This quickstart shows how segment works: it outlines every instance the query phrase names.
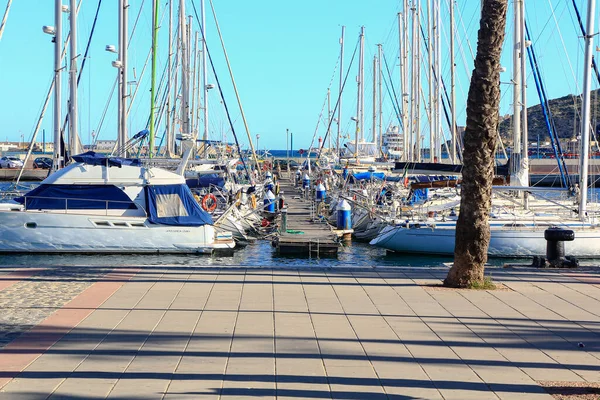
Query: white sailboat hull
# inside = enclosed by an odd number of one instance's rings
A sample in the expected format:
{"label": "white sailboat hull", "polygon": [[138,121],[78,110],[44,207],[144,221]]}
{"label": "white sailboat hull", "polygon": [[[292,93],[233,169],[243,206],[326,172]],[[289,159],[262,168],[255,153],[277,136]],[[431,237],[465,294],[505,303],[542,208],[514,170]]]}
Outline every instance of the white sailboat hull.
{"label": "white sailboat hull", "polygon": [[[372,240],[369,244],[402,253],[424,254],[450,256],[454,255],[455,235],[455,222],[434,225],[423,225],[419,227],[389,226],[383,229],[379,236]],[[491,224],[491,237],[488,252],[489,257],[522,257],[541,256],[546,254],[546,241],[544,237],[544,231],[549,226],[522,226],[514,228],[507,227],[503,224]],[[582,258],[600,258],[600,228],[587,225],[580,224],[575,226],[561,226],[567,229],[572,229],[575,233],[575,241],[565,243],[566,254]]]}
{"label": "white sailboat hull", "polygon": [[214,227],[210,225],[196,226],[175,226],[151,224],[143,217],[110,216],[23,211],[0,211],[0,253],[21,253],[25,252],[56,253],[210,253],[221,250],[231,250],[236,245],[232,239],[216,240]]}

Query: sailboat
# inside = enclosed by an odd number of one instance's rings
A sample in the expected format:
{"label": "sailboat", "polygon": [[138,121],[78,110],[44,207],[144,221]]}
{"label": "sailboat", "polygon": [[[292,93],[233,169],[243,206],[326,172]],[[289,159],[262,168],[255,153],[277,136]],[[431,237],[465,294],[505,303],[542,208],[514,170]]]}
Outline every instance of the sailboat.
{"label": "sailboat", "polygon": [[[575,241],[568,243],[567,250],[570,254],[580,258],[600,258],[600,229],[597,216],[588,209],[587,198],[590,115],[590,100],[592,53],[592,37],[586,36],[584,81],[583,88],[580,172],[580,193],[576,203],[578,210],[566,206],[566,214],[561,216],[558,211],[562,206],[557,202],[553,202],[554,207],[545,206],[536,210],[526,206],[522,211],[506,210],[507,202],[496,202],[495,208],[490,217],[490,226],[491,234],[488,255],[494,257],[521,257],[545,254],[546,246],[544,231],[549,227],[559,227],[573,230],[575,234]],[[386,227],[370,244],[398,252],[443,255],[451,256],[454,252],[457,215],[448,215],[437,219],[431,218],[419,221],[406,221],[400,225]],[[518,181],[520,185],[527,177],[527,164],[525,151],[525,161],[517,160],[518,169],[512,182]],[[531,192],[532,188],[515,186],[502,188],[506,190]],[[588,2],[588,15],[594,15],[594,0]],[[594,18],[588,18],[588,33],[593,31]],[[522,14],[515,22],[516,29],[524,24]],[[523,35],[516,34],[514,40],[523,43]],[[515,78],[519,77],[520,71],[515,73]]]}

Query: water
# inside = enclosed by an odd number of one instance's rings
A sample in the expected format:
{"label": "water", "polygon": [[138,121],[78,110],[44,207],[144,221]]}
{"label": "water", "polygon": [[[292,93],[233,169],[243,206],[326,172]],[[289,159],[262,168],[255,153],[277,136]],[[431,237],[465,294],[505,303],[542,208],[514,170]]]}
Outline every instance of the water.
{"label": "water", "polygon": [[325,258],[321,259],[283,256],[277,256],[275,250],[269,241],[259,241],[235,251],[234,255],[229,257],[222,257],[202,255],[110,255],[28,254],[0,255],[0,264],[6,265],[81,266],[109,266],[140,265],[157,266],[166,265],[189,266],[233,266],[307,268],[316,267],[325,268],[346,267],[370,267],[374,266],[385,267],[409,266],[416,267],[441,266],[443,262],[448,262],[452,259],[441,257],[430,257],[399,255],[387,255],[385,250],[373,247],[363,243],[354,243],[341,249],[338,258]]}

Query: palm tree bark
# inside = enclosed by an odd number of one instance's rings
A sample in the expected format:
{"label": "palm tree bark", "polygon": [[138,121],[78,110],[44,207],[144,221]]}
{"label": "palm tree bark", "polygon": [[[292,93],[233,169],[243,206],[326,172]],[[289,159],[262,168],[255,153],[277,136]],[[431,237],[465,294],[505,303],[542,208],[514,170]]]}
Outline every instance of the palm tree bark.
{"label": "palm tree bark", "polygon": [[476,283],[482,283],[490,238],[489,217],[491,202],[494,161],[499,115],[500,91],[500,62],[502,47],[504,41],[508,0],[483,0],[476,58],[467,100],[467,120],[464,141],[460,213],[457,221],[454,256],[454,264],[444,282],[445,286],[458,287],[469,287]]}

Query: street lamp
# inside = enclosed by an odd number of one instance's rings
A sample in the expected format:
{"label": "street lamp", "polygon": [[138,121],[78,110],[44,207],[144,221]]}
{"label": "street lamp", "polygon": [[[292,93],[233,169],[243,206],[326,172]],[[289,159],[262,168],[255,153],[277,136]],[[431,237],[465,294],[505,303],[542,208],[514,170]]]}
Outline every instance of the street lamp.
{"label": "street lamp", "polygon": [[256,149],[258,153],[259,151],[259,144],[258,146],[259,141],[258,143],[260,136],[260,134],[256,134]]}

